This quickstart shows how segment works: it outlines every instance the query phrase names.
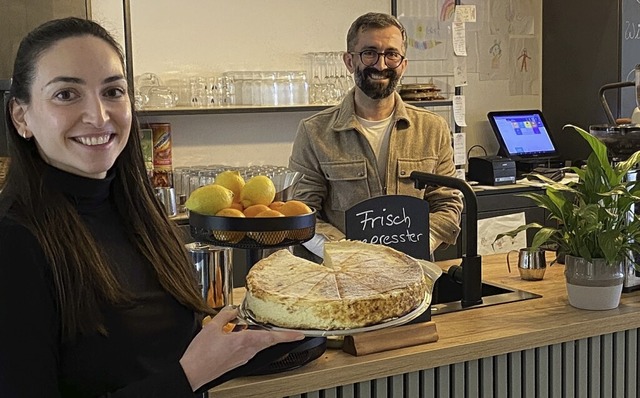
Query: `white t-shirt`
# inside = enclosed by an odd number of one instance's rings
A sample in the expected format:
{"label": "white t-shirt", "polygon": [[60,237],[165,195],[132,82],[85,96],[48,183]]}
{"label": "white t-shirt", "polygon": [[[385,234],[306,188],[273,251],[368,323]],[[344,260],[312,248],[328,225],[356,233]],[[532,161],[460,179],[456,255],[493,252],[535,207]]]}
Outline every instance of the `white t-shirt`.
{"label": "white t-shirt", "polygon": [[386,169],[389,151],[389,137],[392,125],[393,113],[390,116],[382,120],[374,121],[364,119],[356,115],[357,120],[359,121],[362,127],[362,131],[369,142],[375,154],[377,162],[379,174],[383,184],[386,190]]}

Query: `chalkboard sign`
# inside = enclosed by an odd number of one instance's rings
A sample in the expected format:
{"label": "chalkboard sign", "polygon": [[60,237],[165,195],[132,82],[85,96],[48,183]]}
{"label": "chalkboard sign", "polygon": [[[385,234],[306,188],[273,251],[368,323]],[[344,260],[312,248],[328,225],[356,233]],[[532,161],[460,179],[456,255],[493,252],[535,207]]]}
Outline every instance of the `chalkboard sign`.
{"label": "chalkboard sign", "polygon": [[370,243],[381,244],[392,247],[413,257],[426,260],[430,260],[429,239],[429,206],[427,201],[414,197],[402,195],[386,195],[365,200],[357,204],[345,212],[346,235],[347,239],[364,241]]}
{"label": "chalkboard sign", "polygon": [[[622,30],[621,53],[621,59],[616,61],[621,65],[621,81],[635,81],[635,67],[640,61],[638,55],[640,52],[640,0],[622,0],[621,26]],[[630,89],[624,89],[620,91],[621,105],[619,114],[623,117],[630,117],[635,107],[638,106],[636,98],[636,90]]]}

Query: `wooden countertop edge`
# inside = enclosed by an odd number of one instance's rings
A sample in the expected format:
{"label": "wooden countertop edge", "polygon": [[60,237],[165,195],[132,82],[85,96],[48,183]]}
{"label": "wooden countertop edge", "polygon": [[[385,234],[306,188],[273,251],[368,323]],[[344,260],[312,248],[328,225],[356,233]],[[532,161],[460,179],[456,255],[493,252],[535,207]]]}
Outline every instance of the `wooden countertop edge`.
{"label": "wooden countertop edge", "polygon": [[606,322],[600,322],[596,325],[590,320],[568,324],[552,329],[545,329],[527,333],[515,333],[511,335],[458,344],[458,346],[439,348],[437,342],[359,357],[354,357],[335,349],[328,350],[322,357],[300,369],[269,376],[258,376],[232,380],[212,390],[219,394],[226,391],[233,392],[233,397],[276,397],[300,394],[304,392],[333,387],[384,377],[493,356],[581,339],[640,327],[640,319],[635,322],[628,322],[628,314],[622,314],[615,317],[609,317]]}
{"label": "wooden countertop edge", "polygon": [[[543,281],[533,282],[522,281],[515,275],[506,273],[503,255],[483,259],[484,280],[542,294],[541,298],[468,310],[459,312],[434,316],[440,338],[438,342],[356,357],[335,349],[329,349],[322,357],[299,369],[272,375],[247,377],[229,381],[211,390],[218,396],[249,397],[278,397],[296,394],[441,366],[576,340],[640,327],[640,292],[625,293],[617,309],[606,311],[586,311],[573,308],[568,304],[564,289],[563,266],[549,267]],[[449,265],[445,262],[441,264],[445,269]]]}

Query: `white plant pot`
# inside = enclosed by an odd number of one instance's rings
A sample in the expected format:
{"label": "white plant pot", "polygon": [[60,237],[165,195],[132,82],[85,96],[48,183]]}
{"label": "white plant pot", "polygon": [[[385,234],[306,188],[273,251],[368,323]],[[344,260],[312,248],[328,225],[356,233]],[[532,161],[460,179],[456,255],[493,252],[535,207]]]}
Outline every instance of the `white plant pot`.
{"label": "white plant pot", "polygon": [[590,263],[583,258],[567,255],[565,258],[565,274],[568,297],[570,305],[580,309],[593,310],[606,310],[618,307],[622,291],[624,278],[624,261],[614,265],[607,265],[604,259],[594,259]]}

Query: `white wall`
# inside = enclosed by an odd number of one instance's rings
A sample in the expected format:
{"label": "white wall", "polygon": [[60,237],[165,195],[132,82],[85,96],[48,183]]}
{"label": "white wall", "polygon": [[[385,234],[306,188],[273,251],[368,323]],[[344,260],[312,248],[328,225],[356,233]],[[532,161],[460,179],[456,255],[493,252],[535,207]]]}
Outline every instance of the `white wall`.
{"label": "white wall", "polygon": [[[178,5],[172,0],[131,1],[135,73],[154,72],[161,74],[182,71],[186,73],[217,73],[227,70],[259,69],[270,70],[286,69],[291,70],[302,69],[306,66],[303,54],[314,51],[344,50],[346,32],[351,22],[359,15],[367,11],[390,11],[390,0],[357,0],[346,2],[342,0],[306,1],[298,0],[271,0],[267,2],[252,0],[219,1],[189,0]],[[166,121],[172,124],[174,151],[174,166],[205,164],[230,164],[234,165],[263,164],[286,165],[297,126],[302,117],[310,116],[313,112],[281,112],[271,113],[146,117],[144,121]],[[534,95],[510,96],[508,80],[480,81],[477,73],[469,73],[467,86],[462,89],[466,97],[467,149],[476,144],[482,145],[490,155],[497,151],[497,143],[485,118],[489,110],[541,108],[540,81],[535,82]],[[92,18],[104,24],[122,38],[121,0],[92,0]],[[542,0],[531,0],[535,15],[535,32],[541,49]],[[536,59],[537,66],[541,70],[541,59]]]}

